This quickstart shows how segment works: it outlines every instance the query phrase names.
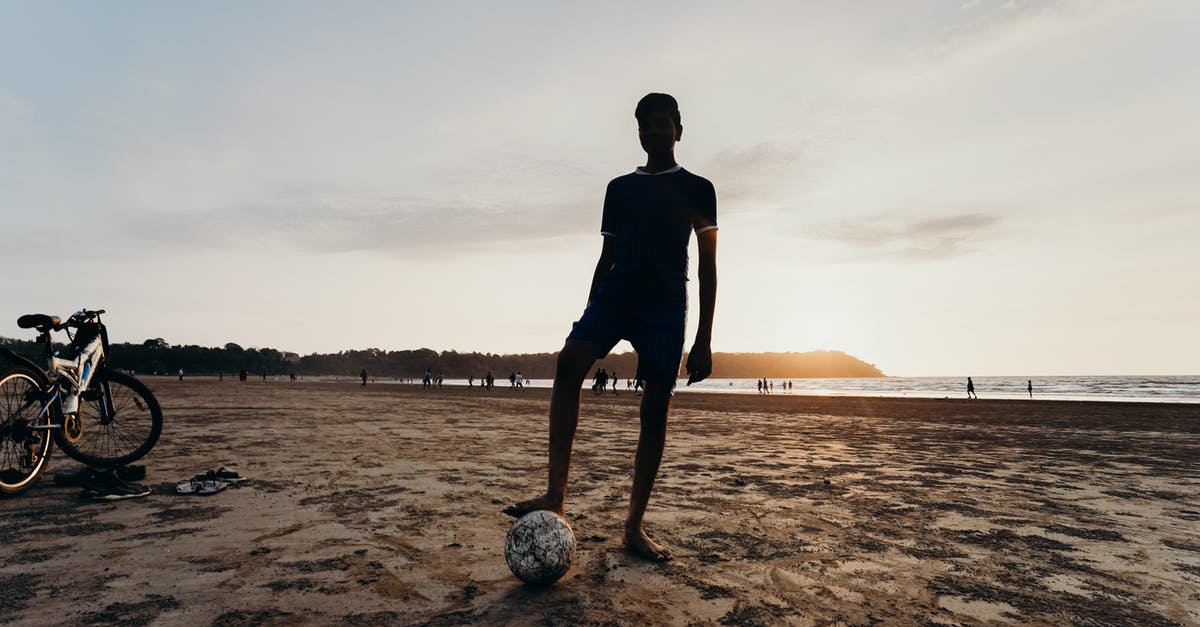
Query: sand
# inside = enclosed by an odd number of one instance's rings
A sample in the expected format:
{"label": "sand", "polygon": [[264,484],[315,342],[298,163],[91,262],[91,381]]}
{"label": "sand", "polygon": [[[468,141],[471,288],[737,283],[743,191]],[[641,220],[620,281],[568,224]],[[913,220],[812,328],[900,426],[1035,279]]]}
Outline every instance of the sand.
{"label": "sand", "polygon": [[[0,502],[0,622],[19,624],[431,624],[676,624],[1200,624],[1200,405],[835,398],[680,393],[675,400],[664,463],[647,518],[648,532],[676,552],[668,565],[649,564],[623,552],[619,541],[637,432],[634,396],[584,397],[567,513],[578,538],[577,564],[552,588],[527,588],[506,571],[502,545],[511,520],[499,512],[504,505],[544,489],[547,390],[442,388],[427,393],[414,386],[344,383],[149,379],[165,409],[167,425],[160,443],[145,460],[153,496],[108,504],[81,501],[77,489],[54,486],[51,475],[78,465],[56,453],[43,480],[26,493]],[[175,495],[173,483],[225,463],[252,479],[211,497]]]}

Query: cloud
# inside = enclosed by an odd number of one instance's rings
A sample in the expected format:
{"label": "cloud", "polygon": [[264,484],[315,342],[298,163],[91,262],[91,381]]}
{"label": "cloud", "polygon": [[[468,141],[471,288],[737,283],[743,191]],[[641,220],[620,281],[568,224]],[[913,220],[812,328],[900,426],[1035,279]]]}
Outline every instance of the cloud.
{"label": "cloud", "polygon": [[787,199],[794,199],[792,192],[818,179],[821,169],[821,163],[807,146],[801,143],[763,142],[757,144],[720,151],[701,162],[697,172],[714,181],[723,212],[729,206],[735,211],[747,205],[774,203]]}
{"label": "cloud", "polygon": [[307,253],[335,253],[357,251],[376,251],[403,257],[422,257],[436,250],[440,256],[499,244],[517,245],[598,231],[599,213],[587,210],[591,203],[564,201],[549,203],[543,200],[522,205],[471,197],[381,195],[317,199],[299,197],[242,205],[230,208],[174,214],[140,213],[112,222],[112,235],[173,248],[245,249],[267,243],[291,247]]}
{"label": "cloud", "polygon": [[[135,244],[169,248],[229,250],[250,249],[265,244],[316,254],[374,250],[401,257],[424,256],[437,249],[443,260],[462,250],[509,246],[598,233],[605,185],[614,172],[602,172],[604,165],[549,157],[530,145],[499,144],[468,162],[447,163],[383,151],[361,154],[362,171],[346,167],[330,172],[306,160],[307,150],[299,157],[238,143],[225,150],[206,146],[198,149],[169,147],[130,155],[122,167],[121,201],[104,218],[104,227],[114,239]],[[253,176],[259,162],[271,164],[266,175]]]}
{"label": "cloud", "polygon": [[806,231],[806,236],[813,239],[838,242],[865,251],[868,258],[923,262],[941,261],[970,254],[976,250],[975,246],[990,235],[1001,219],[995,215],[975,212],[932,217],[911,217],[894,214],[887,214],[822,223],[810,226]]}

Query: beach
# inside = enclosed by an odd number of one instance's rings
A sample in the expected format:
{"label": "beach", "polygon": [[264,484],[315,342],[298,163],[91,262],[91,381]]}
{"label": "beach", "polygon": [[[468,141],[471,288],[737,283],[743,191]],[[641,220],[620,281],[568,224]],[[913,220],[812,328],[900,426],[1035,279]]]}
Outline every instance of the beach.
{"label": "beach", "polygon": [[[146,378],[164,407],[165,429],[158,445],[144,460],[152,496],[116,502],[88,502],[51,479],[79,465],[56,451],[42,480],[26,493],[0,502],[0,624],[311,625],[417,624],[620,625],[1045,624],[1200,625],[1200,405],[1047,401],[879,398],[678,393],[674,400],[663,464],[646,519],[647,531],[676,554],[666,565],[650,564],[624,552],[620,542],[638,430],[636,396],[584,394],[566,511],[577,538],[576,564],[559,583],[542,589],[525,586],[508,572],[502,552],[511,520],[499,510],[545,489],[548,389],[422,388],[418,385],[194,379]],[[211,496],[177,495],[174,484],[225,464],[249,479]]]}

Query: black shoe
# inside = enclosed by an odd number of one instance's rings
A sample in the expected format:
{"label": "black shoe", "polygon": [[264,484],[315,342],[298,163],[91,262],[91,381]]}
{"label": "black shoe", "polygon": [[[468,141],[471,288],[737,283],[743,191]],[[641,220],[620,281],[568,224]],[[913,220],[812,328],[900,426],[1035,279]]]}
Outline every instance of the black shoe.
{"label": "black shoe", "polygon": [[122,481],[135,481],[144,479],[146,475],[145,465],[132,465],[113,468],[101,468],[83,467],[73,471],[56,473],[53,480],[57,485],[71,487],[93,487],[113,481],[114,479]]}
{"label": "black shoe", "polygon": [[136,481],[143,480],[146,475],[146,469],[144,465],[130,465],[117,467],[114,471],[114,475],[119,479],[125,481]]}
{"label": "black shoe", "polygon": [[96,481],[97,471],[89,467],[83,467],[73,471],[56,473],[54,476],[55,485],[71,487],[89,487]]}
{"label": "black shoe", "polygon": [[147,486],[118,480],[114,480],[106,484],[94,486],[84,490],[80,497],[95,500],[118,500],[143,497],[152,493],[151,489]]}

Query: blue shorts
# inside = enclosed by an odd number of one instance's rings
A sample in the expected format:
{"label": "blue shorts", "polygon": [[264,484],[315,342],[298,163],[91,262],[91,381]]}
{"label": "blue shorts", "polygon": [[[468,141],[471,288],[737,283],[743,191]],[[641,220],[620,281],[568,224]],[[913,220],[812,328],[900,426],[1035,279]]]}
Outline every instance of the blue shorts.
{"label": "blue shorts", "polygon": [[593,341],[603,346],[603,358],[622,339],[629,340],[638,355],[637,378],[664,384],[674,388],[683,353],[687,309],[686,304],[647,304],[643,302],[625,302],[610,298],[599,297],[588,304],[580,319],[574,323],[568,339]]}

